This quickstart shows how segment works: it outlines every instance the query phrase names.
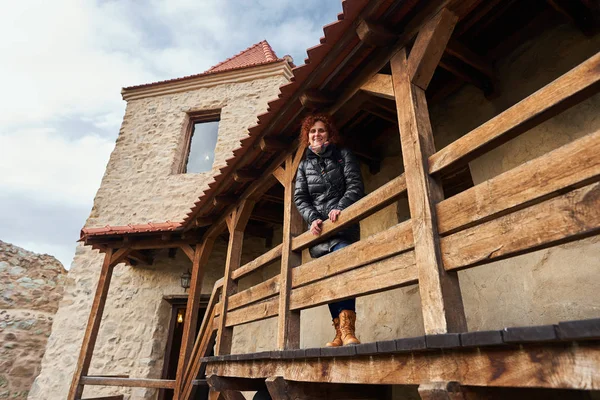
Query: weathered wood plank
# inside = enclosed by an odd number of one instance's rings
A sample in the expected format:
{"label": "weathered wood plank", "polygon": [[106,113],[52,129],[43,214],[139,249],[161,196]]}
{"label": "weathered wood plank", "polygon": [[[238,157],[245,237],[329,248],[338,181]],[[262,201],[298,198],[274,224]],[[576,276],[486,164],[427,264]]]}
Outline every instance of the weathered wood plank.
{"label": "weathered wood plank", "polygon": [[279,293],[280,283],[280,275],[278,275],[231,296],[228,303],[228,311],[243,307],[247,305],[275,295]]}
{"label": "weathered wood plank", "polygon": [[282,247],[281,243],[267,252],[237,269],[232,274],[232,279],[237,280],[255,271],[264,266],[265,266],[281,257]]}
{"label": "weathered wood plank", "polygon": [[237,309],[228,313],[226,324],[227,327],[231,327],[250,322],[258,321],[278,315],[279,305],[279,296],[256,303],[252,304],[243,308]]}
{"label": "weathered wood plank", "polygon": [[340,213],[338,221],[334,223],[329,220],[323,222],[321,234],[317,237],[313,235],[310,231],[305,232],[301,235],[293,239],[292,244],[293,251],[301,250],[311,245],[315,242],[326,238],[337,232],[341,229],[373,214],[397,200],[406,190],[406,184],[404,175],[400,175],[358,201]]}
{"label": "weathered wood plank", "polygon": [[[284,187],[284,210],[283,233],[281,267],[279,277],[280,281],[279,290],[279,297],[277,347],[281,350],[298,348],[300,344],[300,312],[291,310],[290,305],[290,295],[292,287],[292,269],[302,263],[301,254],[293,251],[292,244],[293,236],[301,233],[303,228],[302,218],[297,209],[294,203],[294,198],[295,159],[290,155],[286,160],[285,167],[286,177]],[[296,158],[300,158],[301,154],[297,151]]]}
{"label": "weathered wood plank", "polygon": [[457,16],[446,8],[444,8],[431,20],[421,28],[410,54],[408,61],[408,73],[411,79],[412,83],[424,90],[426,90],[440,61],[455,26],[458,20]]}
{"label": "weathered wood plank", "polygon": [[431,334],[466,331],[467,327],[457,275],[445,273],[440,253],[435,204],[442,200],[443,192],[440,184],[430,177],[426,170],[428,158],[435,150],[425,94],[422,88],[412,84],[405,49],[390,59],[400,132],[400,137],[415,246],[416,261],[419,274],[419,288],[421,299],[425,332]]}
{"label": "weathered wood plank", "polygon": [[592,184],[513,213],[443,238],[441,244],[444,266],[449,271],[487,263],[573,240],[600,232],[600,182]]}
{"label": "weathered wood plank", "polygon": [[507,214],[530,204],[541,201],[550,196],[600,180],[600,132],[594,132],[495,177],[442,202],[437,205],[439,233],[446,234]]}
{"label": "weathered wood plank", "polygon": [[336,252],[308,262],[294,269],[292,273],[292,287],[296,288],[318,280],[327,278],[351,269],[386,258],[410,249],[414,246],[411,221],[405,221],[386,230],[378,233],[351,245]]}
{"label": "weathered wood plank", "polygon": [[297,310],[304,309],[335,301],[353,297],[365,295],[391,289],[402,286],[417,283],[417,270],[415,264],[414,252],[410,251],[368,265],[363,267],[354,269],[293,290],[291,296],[290,308]]}
{"label": "weathered wood plank", "polygon": [[472,131],[429,157],[429,173],[434,174],[438,173],[457,163],[464,164],[547,120],[562,111],[596,93],[600,90],[600,52],[570,71]]}
{"label": "weathered wood plank", "polygon": [[87,385],[109,386],[130,387],[156,388],[173,389],[175,388],[175,380],[159,379],[137,378],[116,378],[106,377],[84,376],[82,378],[82,384]]}
{"label": "weathered wood plank", "polygon": [[102,316],[104,309],[114,267],[111,263],[111,259],[113,255],[112,249],[107,249],[104,258],[100,273],[96,290],[92,304],[88,321],[81,346],[80,352],[73,376],[68,396],[68,400],[80,399],[83,392],[83,378],[88,372],[92,357]]}
{"label": "weathered wood plank", "polygon": [[456,382],[432,382],[428,383],[424,383],[420,384],[418,390],[421,400],[463,400],[465,399],[461,391],[460,385]]}
{"label": "weathered wood plank", "polygon": [[187,304],[178,362],[176,374],[176,382],[180,385],[183,379],[183,374],[188,363],[193,349],[194,341],[194,333],[196,328],[199,308],[202,285],[207,262],[211,253],[214,242],[214,238],[207,238],[200,244],[196,245],[193,256],[192,263],[192,274]]}
{"label": "weathered wood plank", "polygon": [[278,376],[288,380],[303,382],[351,383],[418,385],[425,382],[446,381],[458,381],[464,386],[479,386],[541,388],[564,388],[588,390],[600,390],[600,374],[596,373],[600,368],[600,342],[581,342],[574,346],[570,343],[534,346],[468,349],[406,353],[382,354],[373,355],[369,357],[342,358],[309,358],[298,360],[256,360],[247,362],[223,363],[208,363],[207,371],[222,376],[233,376],[253,378],[264,378]]}

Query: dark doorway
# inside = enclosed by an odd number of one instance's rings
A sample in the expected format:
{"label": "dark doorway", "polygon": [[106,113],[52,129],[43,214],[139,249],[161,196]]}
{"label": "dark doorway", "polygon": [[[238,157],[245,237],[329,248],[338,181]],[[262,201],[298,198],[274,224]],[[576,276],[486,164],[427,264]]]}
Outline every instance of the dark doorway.
{"label": "dark doorway", "polygon": [[[169,332],[161,378],[164,379],[176,379],[177,367],[181,346],[185,316],[187,304],[187,295],[173,295],[171,296],[165,296],[164,300],[168,301],[171,305],[171,316],[169,326]],[[193,335],[196,336],[198,332],[208,304],[209,296],[202,296],[200,300],[200,305],[198,313],[197,325]],[[201,387],[196,390],[192,398],[199,400],[208,400],[208,387]],[[174,391],[169,389],[161,389],[159,392],[158,400],[173,400]]]}

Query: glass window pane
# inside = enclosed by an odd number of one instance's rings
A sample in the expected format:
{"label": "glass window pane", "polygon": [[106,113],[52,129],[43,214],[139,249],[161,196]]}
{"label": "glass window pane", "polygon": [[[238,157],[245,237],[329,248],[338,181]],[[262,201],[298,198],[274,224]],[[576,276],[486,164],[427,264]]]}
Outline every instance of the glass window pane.
{"label": "glass window pane", "polygon": [[217,139],[219,121],[214,121],[212,122],[199,122],[194,124],[194,129],[191,140],[190,150],[187,167],[187,173],[194,173],[207,172],[211,170],[214,159],[215,148]]}

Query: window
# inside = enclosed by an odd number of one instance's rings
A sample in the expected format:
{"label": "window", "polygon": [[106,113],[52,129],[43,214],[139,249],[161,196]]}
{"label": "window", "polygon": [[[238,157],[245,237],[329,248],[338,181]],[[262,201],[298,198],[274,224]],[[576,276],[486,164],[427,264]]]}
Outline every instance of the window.
{"label": "window", "polygon": [[218,133],[218,128],[220,117],[220,110],[212,110],[193,114],[190,115],[189,124],[186,137],[188,136],[186,150],[188,156],[184,158],[181,173],[199,173],[211,171],[214,160],[215,150]]}

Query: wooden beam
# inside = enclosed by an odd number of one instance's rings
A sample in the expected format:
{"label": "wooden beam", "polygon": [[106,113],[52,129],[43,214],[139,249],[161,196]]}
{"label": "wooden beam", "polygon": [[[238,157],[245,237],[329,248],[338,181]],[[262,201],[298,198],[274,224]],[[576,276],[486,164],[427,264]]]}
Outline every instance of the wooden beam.
{"label": "wooden beam", "polygon": [[273,400],[317,399],[340,399],[363,400],[375,400],[391,398],[388,387],[381,385],[350,385],[330,383],[323,383],[301,382],[287,381],[281,377],[272,377],[266,379],[265,383]]}
{"label": "wooden beam", "polygon": [[485,96],[492,96],[494,92],[494,86],[491,80],[483,75],[476,73],[478,72],[469,71],[469,67],[453,59],[446,58],[439,61],[439,66],[452,74],[464,82],[472,84],[483,92]]}
{"label": "wooden beam", "polygon": [[280,276],[278,275],[268,279],[245,290],[231,296],[228,303],[228,311],[245,306],[272,296],[279,293],[280,283]]}
{"label": "wooden beam", "polygon": [[415,43],[411,51],[408,61],[408,73],[413,84],[424,90],[426,90],[446,48],[448,42],[455,26],[459,18],[445,7],[430,21],[420,30]]}
{"label": "wooden beam", "polygon": [[259,142],[259,146],[262,151],[267,152],[272,152],[286,150],[290,145],[290,143],[284,141],[277,137],[263,137]]}
{"label": "wooden beam", "polygon": [[88,372],[95,345],[100,324],[105,305],[114,266],[111,265],[111,260],[113,253],[112,249],[107,249],[105,253],[104,260],[101,268],[97,286],[90,312],[86,329],[84,333],[80,351],[67,399],[72,400],[80,399],[83,392],[83,378]]}
{"label": "wooden beam", "polygon": [[216,391],[224,391],[228,390],[241,391],[257,391],[265,388],[265,379],[234,378],[236,377],[222,377],[215,375],[209,375],[206,379],[209,386]]}
{"label": "wooden beam", "polygon": [[233,328],[226,327],[227,315],[227,306],[229,297],[237,291],[237,284],[232,278],[232,274],[240,265],[244,233],[245,228],[253,208],[254,202],[250,200],[243,200],[236,209],[228,218],[227,223],[230,234],[226,262],[222,295],[220,315],[221,315],[220,324],[217,335],[216,348],[216,354],[219,355],[229,354],[231,350],[233,332]]}
{"label": "wooden beam", "polygon": [[361,86],[360,90],[361,90],[371,95],[383,98],[390,100],[395,100],[394,94],[393,90],[392,79],[391,75],[383,74],[379,73],[372,76],[366,83]]}
{"label": "wooden beam", "polygon": [[192,273],[184,323],[178,362],[176,373],[176,380],[179,387],[183,382],[183,375],[186,368],[189,363],[191,354],[194,345],[195,331],[197,324],[202,285],[207,263],[213,248],[214,239],[208,238],[201,243],[195,246],[192,261]]}
{"label": "wooden beam", "polygon": [[600,131],[596,131],[572,142],[501,174],[438,204],[437,208],[439,232],[446,235],[513,212],[551,197],[588,184],[600,180]]}
{"label": "wooden beam", "polygon": [[290,381],[305,382],[393,385],[416,385],[438,381],[458,381],[464,386],[479,386],[600,390],[600,374],[594,372],[600,370],[600,343],[596,341],[558,344],[553,343],[530,346],[483,347],[479,348],[438,351],[412,352],[373,355],[366,357],[302,358],[298,359],[262,360],[208,363],[206,373],[219,375],[252,378],[265,378],[277,376]]}
{"label": "wooden beam", "polygon": [[238,200],[239,199],[235,196],[229,195],[219,195],[221,196],[216,196],[213,200],[213,204],[216,208],[217,206],[221,207],[226,207],[230,205],[235,204]]}
{"label": "wooden beam", "polygon": [[260,178],[261,174],[262,176],[261,171],[253,169],[243,168],[236,171],[233,176],[234,177],[234,181],[239,183],[243,183],[255,181],[256,179]]}
{"label": "wooden beam", "polygon": [[451,332],[463,332],[467,330],[458,277],[455,273],[446,273],[443,267],[439,245],[439,238],[435,205],[443,199],[443,191],[441,185],[429,176],[426,170],[428,157],[435,152],[433,137],[424,90],[412,83],[405,51],[403,49],[391,59],[391,65],[400,131],[400,136],[414,239],[425,332],[429,334],[435,334]]}
{"label": "wooden beam", "polygon": [[600,52],[581,64],[526,98],[429,157],[429,174],[435,174],[440,173],[455,164],[463,165],[524,132],[538,125],[568,108],[600,91]]}
{"label": "wooden beam", "polygon": [[361,41],[371,46],[380,47],[387,46],[393,43],[399,36],[381,24],[371,21],[361,20],[358,25],[356,32]]}
{"label": "wooden beam", "polygon": [[483,56],[476,53],[457,39],[450,39],[446,48],[445,53],[456,58],[480,72],[483,75],[491,79],[495,78],[494,70],[490,62]]}
{"label": "wooden beam", "polygon": [[131,250],[128,255],[127,258],[146,265],[152,265],[154,260],[154,258],[144,250]]}
{"label": "wooden beam", "polygon": [[332,97],[322,92],[317,89],[307,89],[301,94],[299,99],[301,103],[305,108],[312,109],[319,109],[330,106],[334,101]]}
{"label": "wooden beam", "polygon": [[292,246],[292,240],[294,236],[302,233],[303,227],[303,221],[294,203],[294,179],[298,161],[303,155],[298,151],[295,156],[290,155],[286,160],[285,165],[284,205],[283,235],[280,279],[279,290],[279,298],[277,346],[280,350],[287,349],[294,349],[299,348],[300,342],[300,311],[292,311],[290,308],[290,295],[292,287],[292,269],[302,263],[302,259],[301,254],[293,251]]}
{"label": "wooden beam", "polygon": [[563,15],[572,23],[576,26],[586,35],[591,37],[600,31],[600,5],[597,1],[565,0],[546,0],[556,11]]}
{"label": "wooden beam", "polygon": [[460,386],[457,382],[432,382],[430,383],[424,383],[420,384],[418,390],[421,400],[466,400],[462,393]]}
{"label": "wooden beam", "polygon": [[193,249],[190,245],[186,244],[180,246],[181,249],[192,262],[194,261],[195,255],[195,249]]}
{"label": "wooden beam", "polygon": [[125,247],[123,248],[117,249],[113,251],[112,255],[110,257],[110,265],[113,267],[127,259],[128,255],[132,251],[130,247]]}
{"label": "wooden beam", "polygon": [[600,182],[589,185],[530,207],[459,232],[444,238],[441,244],[445,270],[456,270],[487,263],[593,235],[600,233]]}
{"label": "wooden beam", "polygon": [[400,175],[374,191],[341,212],[338,221],[334,223],[329,220],[324,221],[321,234],[317,237],[307,231],[292,240],[292,249],[296,251],[301,250],[320,240],[324,240],[340,230],[358,221],[371,215],[396,201],[406,190],[406,184],[404,175]]}
{"label": "wooden beam", "polygon": [[106,386],[135,387],[163,389],[175,389],[175,380],[139,378],[117,378],[105,377],[83,376],[82,379],[82,384],[87,385]]}
{"label": "wooden beam", "polygon": [[282,248],[282,244],[279,244],[272,249],[234,271],[232,274],[232,279],[237,280],[276,260],[281,257]]}

